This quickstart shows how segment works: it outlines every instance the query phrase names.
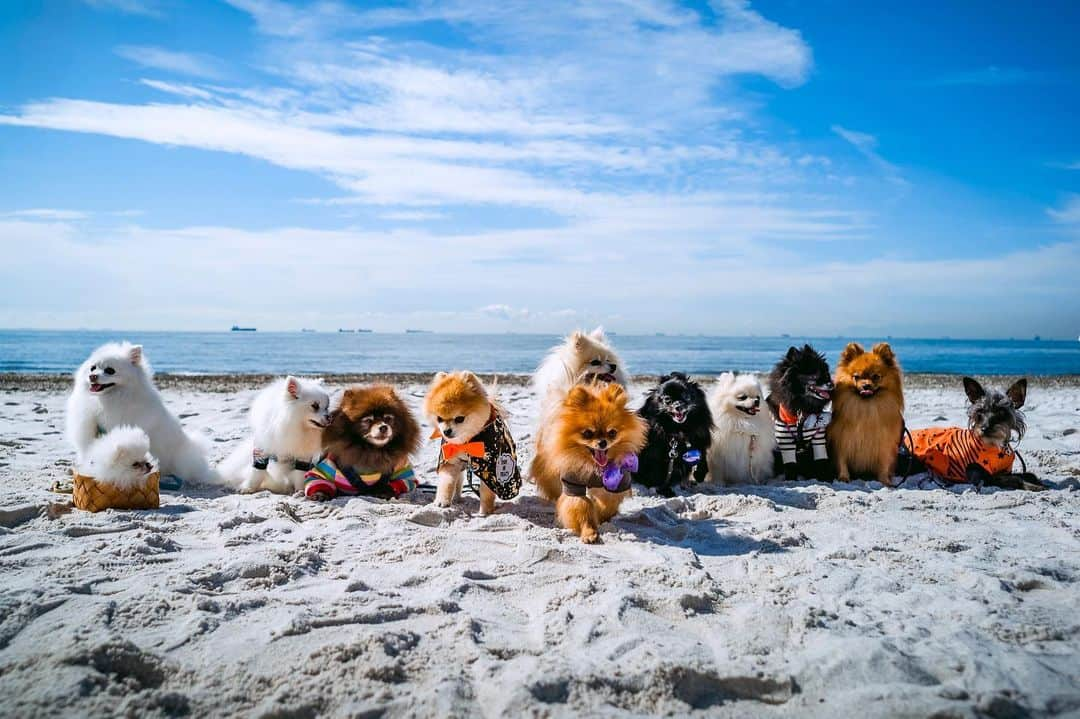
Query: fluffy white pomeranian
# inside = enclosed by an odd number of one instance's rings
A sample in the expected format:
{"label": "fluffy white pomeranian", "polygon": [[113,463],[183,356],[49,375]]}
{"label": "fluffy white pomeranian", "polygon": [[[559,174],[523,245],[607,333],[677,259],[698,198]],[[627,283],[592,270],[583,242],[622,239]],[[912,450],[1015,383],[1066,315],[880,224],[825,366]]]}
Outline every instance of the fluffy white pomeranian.
{"label": "fluffy white pomeranian", "polygon": [[713,416],[714,426],[708,460],[708,464],[712,481],[722,484],[758,483],[773,476],[773,452],[775,445],[772,417],[765,403],[761,386],[755,375],[724,372],[718,379],[709,396],[709,406]]}
{"label": "fluffy white pomeranian", "polygon": [[152,371],[141,346],[124,343],[108,343],[96,349],[74,374],[74,386],[66,406],[66,434],[81,462],[97,438],[114,429],[125,425],[141,429],[149,439],[151,453],[157,460],[162,475],[173,475],[187,482],[199,484],[212,481],[214,476],[207,459],[207,442],[202,438],[186,433],[179,421],[165,406],[154,384]]}
{"label": "fluffy white pomeranian", "polygon": [[259,392],[252,404],[249,417],[253,438],[241,444],[218,468],[224,482],[244,493],[250,493],[265,489],[281,495],[303,490],[305,474],[310,464],[318,461],[322,451],[322,431],[330,422],[330,398],[320,381],[289,376],[275,381]]}
{"label": "fluffy white pomeranian", "polygon": [[124,489],[141,484],[149,473],[154,471],[156,462],[150,452],[150,439],[142,429],[125,425],[113,429],[94,441],[84,454],[78,472],[99,482],[108,483]]}
{"label": "fluffy white pomeranian", "polygon": [[548,414],[547,410],[553,405],[557,405],[574,384],[595,380],[614,382],[626,387],[629,381],[625,366],[606,337],[602,327],[597,327],[592,332],[574,331],[562,343],[551,350],[534,373],[532,385],[541,403],[541,419]]}

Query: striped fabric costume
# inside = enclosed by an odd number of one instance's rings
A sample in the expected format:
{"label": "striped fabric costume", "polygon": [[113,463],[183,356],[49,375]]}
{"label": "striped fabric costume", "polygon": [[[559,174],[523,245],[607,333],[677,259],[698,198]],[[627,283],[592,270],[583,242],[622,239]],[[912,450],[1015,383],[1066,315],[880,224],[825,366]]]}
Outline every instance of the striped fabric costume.
{"label": "striped fabric costume", "polygon": [[912,431],[913,455],[935,475],[945,480],[958,483],[967,483],[967,466],[977,464],[991,475],[1011,472],[1015,455],[1013,451],[983,443],[978,433],[974,430],[957,427],[939,427]]}
{"label": "striped fabric costume", "polygon": [[780,404],[778,415],[774,421],[774,433],[783,464],[796,464],[797,453],[803,451],[809,446],[812,450],[814,461],[828,459],[826,439],[826,432],[831,416],[829,412],[800,416],[792,413]]}
{"label": "striped fabric costume", "polygon": [[339,467],[331,455],[322,459],[310,470],[305,475],[305,496],[310,497],[319,492],[332,498],[338,495],[364,495],[385,498],[393,498],[413,491],[417,485],[411,461],[406,460],[390,473],[368,472],[352,467]]}

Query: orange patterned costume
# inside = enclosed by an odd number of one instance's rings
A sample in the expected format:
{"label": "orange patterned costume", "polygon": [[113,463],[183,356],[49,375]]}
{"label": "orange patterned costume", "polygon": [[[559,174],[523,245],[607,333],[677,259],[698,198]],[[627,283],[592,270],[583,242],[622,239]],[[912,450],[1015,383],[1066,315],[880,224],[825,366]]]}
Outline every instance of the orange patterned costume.
{"label": "orange patterned costume", "polygon": [[951,482],[967,483],[966,468],[974,462],[991,475],[1011,472],[1015,455],[1013,451],[983,443],[978,433],[973,430],[956,427],[917,429],[912,434],[914,456],[936,475]]}

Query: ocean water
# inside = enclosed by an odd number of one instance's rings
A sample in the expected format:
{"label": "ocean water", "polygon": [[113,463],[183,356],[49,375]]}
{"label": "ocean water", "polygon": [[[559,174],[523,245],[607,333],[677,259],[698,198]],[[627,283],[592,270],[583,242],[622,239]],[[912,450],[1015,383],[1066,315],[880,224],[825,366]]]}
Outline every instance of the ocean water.
{"label": "ocean water", "polygon": [[[109,341],[126,340],[142,344],[157,372],[204,374],[267,373],[426,372],[468,368],[478,372],[529,373],[560,338],[554,335],[497,334],[481,335],[412,333],[346,333],[30,331],[0,330],[0,372],[35,373],[68,373],[74,370],[96,346]],[[655,374],[676,370],[699,374],[715,374],[726,370],[767,371],[791,344],[811,343],[835,365],[842,347],[852,338],[868,346],[887,338],[853,338],[654,336],[617,335],[611,338],[632,373]],[[1019,340],[889,339],[906,372],[1027,375],[1080,374],[1080,342]]]}

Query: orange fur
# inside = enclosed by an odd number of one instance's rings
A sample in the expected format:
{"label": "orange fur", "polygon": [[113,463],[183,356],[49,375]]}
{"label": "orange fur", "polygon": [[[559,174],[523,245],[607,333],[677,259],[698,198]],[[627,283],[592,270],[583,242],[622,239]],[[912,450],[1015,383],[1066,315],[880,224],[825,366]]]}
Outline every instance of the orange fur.
{"label": "orange fur", "polygon": [[[471,372],[461,371],[452,373],[439,372],[434,378],[424,401],[424,413],[437,431],[449,425],[448,418],[463,417],[464,421],[456,426],[457,434],[447,442],[464,443],[471,441],[486,426],[493,407],[505,418],[505,413],[496,401],[490,397],[479,378]],[[442,463],[438,473],[439,483],[435,501],[436,505],[445,507],[460,499],[463,479],[463,464],[452,462]],[[481,481],[479,488],[480,498],[480,514],[485,515],[494,512],[496,494]]]}
{"label": "orange fur", "polygon": [[832,418],[827,431],[830,454],[836,463],[838,480],[848,481],[852,474],[871,473],[883,484],[891,485],[903,426],[904,405],[901,369],[888,343],[879,343],[868,352],[858,343],[850,343],[843,351],[836,371]]}
{"label": "orange fur", "polygon": [[629,492],[612,493],[600,488],[590,488],[586,497],[571,497],[562,495],[562,476],[589,476],[597,474],[597,465],[592,452],[604,442],[609,461],[617,462],[626,456],[640,451],[645,442],[647,427],[644,421],[627,407],[628,397],[624,388],[617,384],[602,385],[578,385],[571,388],[555,408],[549,424],[537,432],[537,446],[530,472],[541,496],[556,503],[556,513],[559,523],[577,534],[588,544],[599,540],[599,525],[613,517]]}

